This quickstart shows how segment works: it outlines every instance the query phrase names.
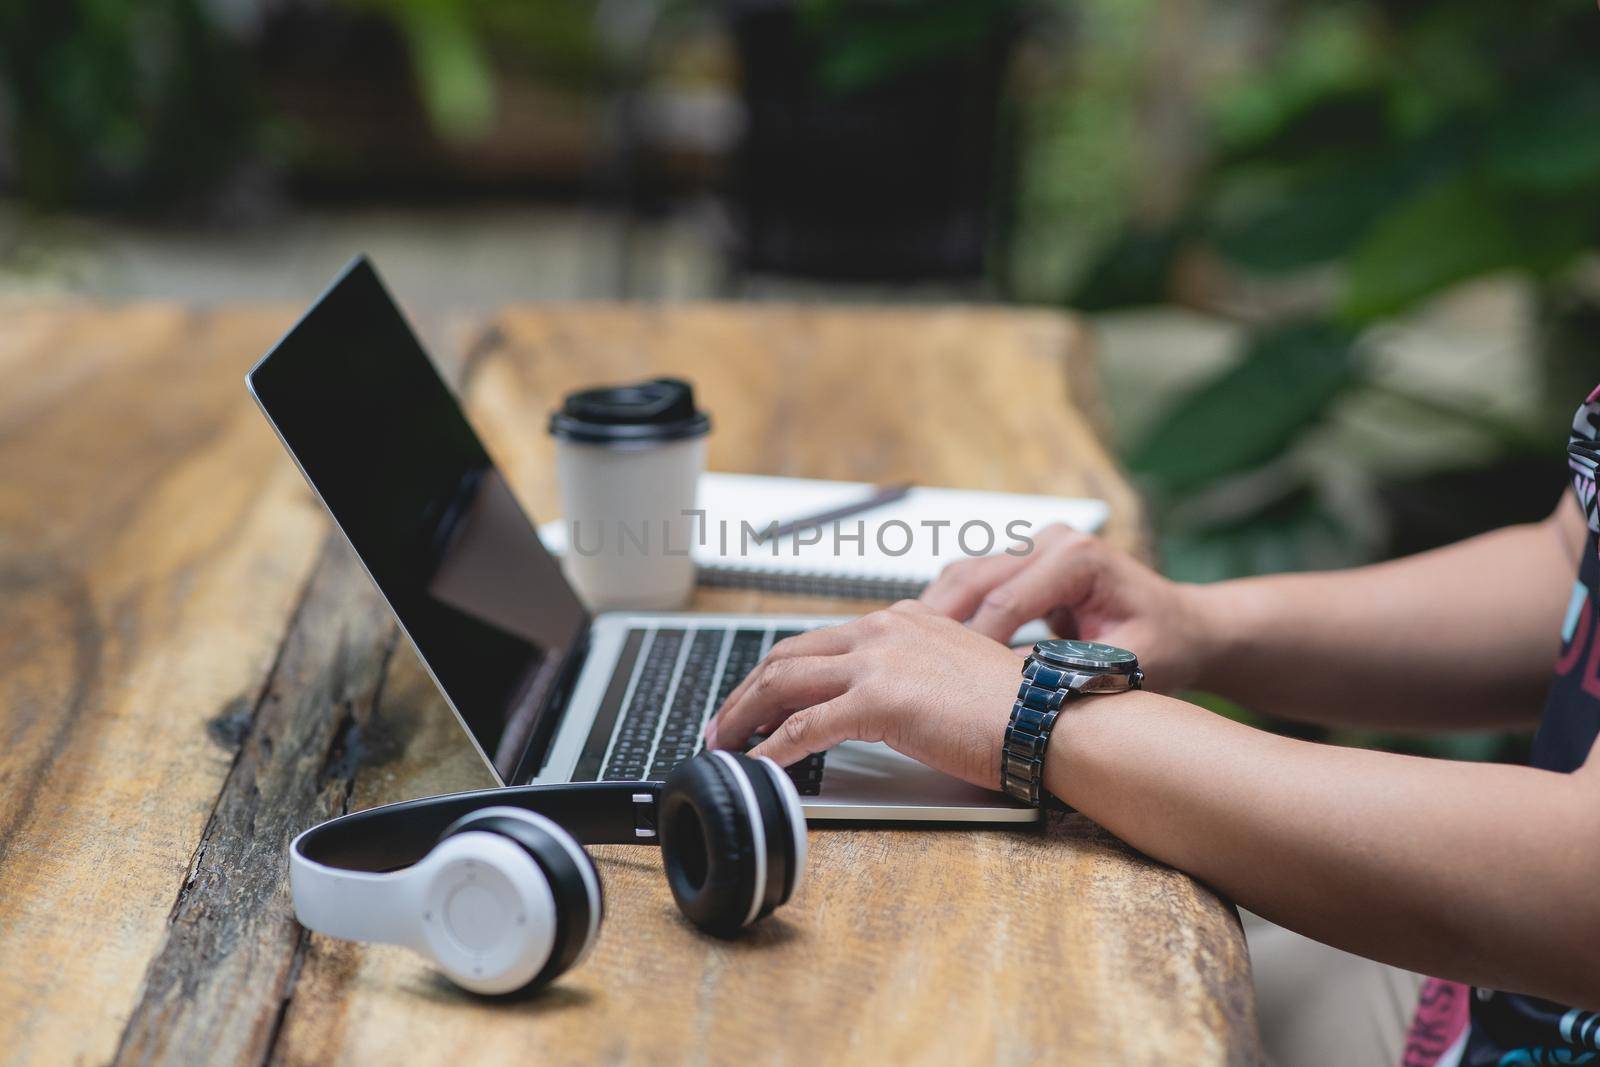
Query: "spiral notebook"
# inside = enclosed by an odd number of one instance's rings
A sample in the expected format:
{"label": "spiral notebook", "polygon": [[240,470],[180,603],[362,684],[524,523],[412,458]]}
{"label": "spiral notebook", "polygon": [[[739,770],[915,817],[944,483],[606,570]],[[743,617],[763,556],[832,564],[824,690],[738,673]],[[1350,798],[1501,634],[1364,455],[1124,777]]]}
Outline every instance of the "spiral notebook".
{"label": "spiral notebook", "polygon": [[[811,530],[759,542],[753,535],[773,524],[820,513],[870,497],[874,487],[867,483],[708,472],[699,481],[697,508],[706,514],[689,546],[700,584],[874,600],[915,597],[950,561],[1025,549],[1024,540],[1056,522],[1084,532],[1098,532],[1108,517],[1109,506],[1102,500],[923,487],[912,488],[903,498]],[[541,524],[538,535],[552,554],[566,551],[569,530],[563,519]]]}

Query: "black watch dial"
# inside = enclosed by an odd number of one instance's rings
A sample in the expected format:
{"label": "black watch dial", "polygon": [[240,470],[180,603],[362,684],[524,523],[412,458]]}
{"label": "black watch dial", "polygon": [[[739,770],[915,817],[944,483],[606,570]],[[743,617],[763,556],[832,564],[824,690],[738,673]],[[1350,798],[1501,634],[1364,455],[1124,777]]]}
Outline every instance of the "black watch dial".
{"label": "black watch dial", "polygon": [[1118,647],[1096,642],[1071,639],[1050,639],[1034,644],[1033,654],[1038,660],[1051,666],[1075,670],[1132,674],[1139,668],[1135,653]]}

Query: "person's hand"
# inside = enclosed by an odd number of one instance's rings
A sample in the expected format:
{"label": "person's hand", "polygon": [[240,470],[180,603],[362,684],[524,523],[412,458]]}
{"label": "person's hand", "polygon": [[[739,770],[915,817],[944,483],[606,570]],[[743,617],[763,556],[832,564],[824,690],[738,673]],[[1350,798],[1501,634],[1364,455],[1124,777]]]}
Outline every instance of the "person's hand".
{"label": "person's hand", "polygon": [[1129,649],[1138,655],[1148,687],[1166,692],[1194,684],[1207,654],[1204,648],[1210,628],[1202,618],[1194,587],[1172,582],[1095,537],[1052,525],[1036,535],[1034,551],[1024,556],[1000,555],[959,561],[946,567],[920,598],[929,608],[997,641],[1007,642],[1021,625],[1041,617],[1061,636],[1098,641]]}
{"label": "person's hand", "polygon": [[905,601],[847,623],[803,633],[780,642],[731,694],[705,730],[708,747],[739,748],[756,732],[770,735],[750,752],[786,765],[847,740],[881,741],[905,755],[983,788],[999,789],[1003,738],[1020,680],[1020,659],[1006,647],[914,601]]}

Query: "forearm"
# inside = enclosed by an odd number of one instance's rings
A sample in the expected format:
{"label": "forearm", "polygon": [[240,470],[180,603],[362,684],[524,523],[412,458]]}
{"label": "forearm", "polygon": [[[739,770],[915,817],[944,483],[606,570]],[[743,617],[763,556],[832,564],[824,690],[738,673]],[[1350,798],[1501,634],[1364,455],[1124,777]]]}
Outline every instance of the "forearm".
{"label": "forearm", "polygon": [[1575,568],[1556,515],[1544,523],[1508,528],[1424,554],[1351,571],[1273,576],[1194,588],[1212,647],[1203,662],[1198,685],[1260,710],[1311,721],[1393,728],[1468,728],[1531,723],[1540,709]]}
{"label": "forearm", "polygon": [[1600,896],[1593,889],[1600,867],[1600,805],[1583,770],[1571,776],[1504,766],[1461,764],[1309,744],[1252,730],[1182,702],[1144,692],[1086,699],[1070,704],[1051,741],[1045,779],[1047,788],[1145,853],[1187,871],[1269,919],[1341,948],[1416,971],[1583,1005],[1600,1005]]}

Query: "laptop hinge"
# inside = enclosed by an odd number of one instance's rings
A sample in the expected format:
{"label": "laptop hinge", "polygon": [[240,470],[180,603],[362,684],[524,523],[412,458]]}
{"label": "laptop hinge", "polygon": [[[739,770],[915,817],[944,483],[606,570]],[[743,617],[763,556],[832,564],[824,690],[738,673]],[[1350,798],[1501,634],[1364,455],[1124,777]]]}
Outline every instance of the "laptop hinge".
{"label": "laptop hinge", "polygon": [[587,619],[572,650],[566,657],[557,681],[550,689],[537,718],[538,725],[521,755],[513,774],[507,781],[507,785],[518,785],[527,783],[542,770],[553,746],[556,729],[564,715],[589,652],[591,628]]}

